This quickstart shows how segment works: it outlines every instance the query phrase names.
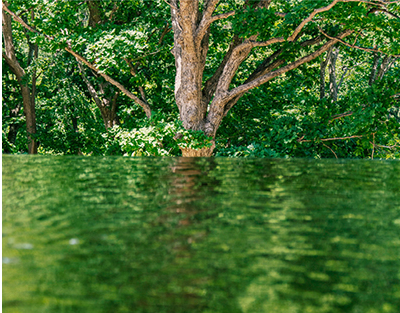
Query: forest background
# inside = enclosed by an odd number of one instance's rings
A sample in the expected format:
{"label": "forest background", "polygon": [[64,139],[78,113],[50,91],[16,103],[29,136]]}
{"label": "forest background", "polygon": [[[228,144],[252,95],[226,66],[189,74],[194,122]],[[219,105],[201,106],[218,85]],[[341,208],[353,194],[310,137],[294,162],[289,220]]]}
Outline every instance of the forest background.
{"label": "forest background", "polygon": [[350,158],[400,158],[400,1],[380,0],[140,0],[109,1],[81,0],[75,1],[13,0],[3,1],[2,98],[2,153],[155,156],[199,155],[273,157]]}

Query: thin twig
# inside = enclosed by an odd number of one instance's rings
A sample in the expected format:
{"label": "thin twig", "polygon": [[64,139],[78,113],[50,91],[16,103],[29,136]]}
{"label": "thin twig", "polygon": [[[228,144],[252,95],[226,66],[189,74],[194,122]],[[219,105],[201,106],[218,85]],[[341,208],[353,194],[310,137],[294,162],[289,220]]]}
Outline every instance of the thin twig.
{"label": "thin twig", "polygon": [[130,60],[130,62],[134,62],[144,58],[148,56],[156,54],[160,52],[162,50],[157,50],[157,51],[145,54],[145,55],[138,57],[134,59]]}
{"label": "thin twig", "polygon": [[344,113],[336,115],[335,115],[330,118],[329,123],[336,119],[342,118],[343,117],[350,116],[354,113],[351,111],[349,111]]}
{"label": "thin twig", "polygon": [[400,147],[399,145],[394,145],[390,146],[375,144],[374,143],[370,141],[371,145],[375,146],[376,147],[390,149],[394,149]]}
{"label": "thin twig", "polygon": [[373,145],[371,158],[373,161],[374,156],[375,144],[375,133],[371,134],[373,135],[373,142],[372,147]]}
{"label": "thin twig", "polygon": [[336,154],[333,150],[334,149],[332,149],[328,146],[326,144],[322,143],[322,145],[329,149],[330,151],[331,149],[331,151],[335,156],[337,160],[338,158]]}
{"label": "thin twig", "polygon": [[167,33],[172,30],[172,27],[169,27],[169,23],[168,22],[164,29],[159,39],[158,44],[159,45],[161,45],[164,38]]}
{"label": "thin twig", "polygon": [[178,8],[173,5],[169,3],[165,0],[163,0],[164,2],[172,8],[176,10],[177,12],[178,10]]}
{"label": "thin twig", "polygon": [[[360,138],[366,136],[364,135],[353,135],[355,136],[339,137],[331,138],[319,139],[321,141],[328,141],[341,140],[345,140],[355,138]],[[300,142],[314,142],[318,140],[318,139],[308,140],[302,140],[301,138],[296,141]]]}
{"label": "thin twig", "polygon": [[[369,52],[375,52],[387,55],[390,55],[378,49],[367,48],[354,45],[352,45],[336,37],[333,37],[327,34],[323,31],[321,27],[317,26],[321,33],[326,37],[330,39],[336,39],[341,43],[347,46],[352,48]],[[400,55],[394,55],[392,56],[399,57]]]}

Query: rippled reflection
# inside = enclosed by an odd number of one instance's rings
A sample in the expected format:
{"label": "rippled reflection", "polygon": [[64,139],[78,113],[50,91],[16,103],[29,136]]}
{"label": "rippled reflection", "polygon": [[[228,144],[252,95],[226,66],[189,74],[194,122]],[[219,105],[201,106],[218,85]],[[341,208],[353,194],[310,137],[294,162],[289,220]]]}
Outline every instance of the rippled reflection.
{"label": "rippled reflection", "polygon": [[3,312],[273,312],[283,313],[323,312],[400,312],[400,162],[283,160],[204,158],[103,158],[3,156]]}

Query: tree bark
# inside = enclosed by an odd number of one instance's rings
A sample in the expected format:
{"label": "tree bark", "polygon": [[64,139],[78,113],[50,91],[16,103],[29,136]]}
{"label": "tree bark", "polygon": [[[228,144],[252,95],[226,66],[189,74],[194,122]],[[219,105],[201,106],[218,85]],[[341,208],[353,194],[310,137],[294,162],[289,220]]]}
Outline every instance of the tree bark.
{"label": "tree bark", "polygon": [[[2,25],[4,44],[4,49],[3,56],[9,66],[16,76],[20,86],[21,93],[23,100],[23,104],[24,114],[26,118],[26,125],[28,144],[28,154],[36,154],[38,146],[37,142],[35,138],[36,132],[35,98],[36,79],[35,72],[33,73],[32,84],[32,92],[30,89],[28,84],[25,79],[26,73],[16,58],[15,49],[13,41],[11,19],[10,15],[6,14],[3,8],[2,13]],[[34,52],[34,54],[37,59],[38,54],[37,46]],[[7,0],[2,5],[8,6]]]}
{"label": "tree bark", "polygon": [[87,5],[89,10],[89,26],[94,27],[102,23],[103,19],[103,14],[102,9],[100,5],[99,1],[93,0],[86,0]]}
{"label": "tree bark", "polygon": [[326,68],[329,62],[331,53],[332,53],[333,47],[332,47],[327,51],[327,55],[325,60],[323,59],[321,60],[320,69],[320,99],[326,98],[325,97],[325,78]]}
{"label": "tree bark", "polygon": [[215,147],[215,141],[213,141],[211,147],[207,147],[199,149],[184,148],[180,148],[182,152],[182,156],[185,157],[208,157],[212,156],[213,151]]}
{"label": "tree bark", "polygon": [[337,102],[338,94],[338,88],[336,80],[336,62],[338,57],[339,51],[339,47],[334,47],[330,55],[329,70],[329,83],[330,95],[333,102]]}
{"label": "tree bark", "polygon": [[372,86],[376,78],[376,73],[380,57],[380,55],[376,52],[374,52],[373,64],[372,65],[370,75],[369,81],[369,85]]}
{"label": "tree bark", "polygon": [[386,55],[383,59],[380,67],[379,68],[378,72],[376,76],[377,79],[382,79],[384,75],[388,69],[392,58],[391,57],[391,56]]}
{"label": "tree bark", "polygon": [[[9,142],[13,145],[15,144],[18,132],[18,130],[20,127],[19,123],[15,122],[14,121],[11,125],[10,123],[9,130],[7,136],[8,142]],[[20,115],[19,114],[21,107],[21,103],[18,103],[15,108],[10,110],[10,117],[12,118],[16,118]],[[6,151],[7,153],[11,153],[11,151]]]}
{"label": "tree bark", "polygon": [[175,81],[175,97],[176,101],[184,127],[189,130],[199,130],[203,128],[205,115],[207,110],[205,103],[202,103],[202,81],[205,62],[208,46],[208,31],[199,43],[196,39],[196,33],[199,17],[199,5],[198,0],[184,0],[180,1],[180,7],[178,12],[176,0],[171,2],[172,25],[174,33],[174,47],[172,52],[175,57],[176,74]]}

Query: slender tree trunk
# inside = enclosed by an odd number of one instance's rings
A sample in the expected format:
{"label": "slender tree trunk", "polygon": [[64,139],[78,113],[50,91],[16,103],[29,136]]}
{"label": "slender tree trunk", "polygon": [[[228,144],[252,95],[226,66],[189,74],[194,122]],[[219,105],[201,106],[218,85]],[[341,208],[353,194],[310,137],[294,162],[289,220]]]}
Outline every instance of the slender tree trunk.
{"label": "slender tree trunk", "polygon": [[94,27],[102,23],[103,19],[103,14],[101,6],[99,1],[91,0],[86,0],[87,5],[89,10],[89,26]]}
{"label": "slender tree trunk", "polygon": [[373,62],[370,74],[369,83],[370,86],[372,86],[376,78],[376,72],[377,70],[380,57],[380,55],[376,52],[373,54],[374,56]]}
{"label": "slender tree trunk", "polygon": [[37,142],[35,138],[36,130],[36,121],[35,108],[31,100],[31,94],[28,86],[21,83],[21,90],[23,101],[24,112],[26,119],[26,128],[28,136],[28,154],[37,154],[37,146],[38,148]]}
{"label": "slender tree trunk", "polygon": [[[36,124],[35,105],[34,101],[35,97],[36,80],[35,73],[33,73],[32,84],[32,93],[28,84],[24,79],[26,75],[25,71],[19,63],[16,57],[12,34],[11,18],[3,9],[2,13],[3,23],[2,27],[3,31],[4,47],[3,56],[7,63],[15,74],[20,85],[21,95],[22,93],[24,114],[26,118],[26,125],[28,144],[28,154],[36,154],[38,145],[35,138],[36,132]],[[36,48],[34,51],[35,57],[37,58],[38,53]],[[6,1],[2,4],[9,6]]]}
{"label": "slender tree trunk", "polygon": [[336,80],[336,63],[338,56],[339,52],[339,48],[335,47],[330,55],[329,72],[329,83],[330,95],[333,102],[337,102],[338,94],[338,88]]}
{"label": "slender tree trunk", "polygon": [[[13,122],[9,127],[9,131],[7,135],[8,142],[9,142],[14,145],[16,141],[17,134],[20,127],[19,123],[15,122]],[[15,108],[10,110],[10,117],[13,118],[17,118],[19,115],[21,108],[21,103],[17,103],[17,104]],[[7,151],[7,153],[11,153],[11,151]]]}
{"label": "slender tree trunk", "polygon": [[320,99],[326,98],[325,97],[325,78],[326,68],[329,62],[331,53],[332,53],[333,47],[332,47],[327,51],[327,55],[325,60],[323,59],[321,60],[320,69]]}
{"label": "slender tree trunk", "polygon": [[[10,125],[9,132],[8,131],[7,138],[8,140],[11,144],[15,144],[16,139],[19,127],[19,125],[15,123],[14,123]],[[7,151],[10,152],[12,151]]]}
{"label": "slender tree trunk", "polygon": [[388,69],[391,61],[392,57],[388,55],[385,55],[379,68],[378,72],[376,76],[377,79],[382,79],[382,78]]}

